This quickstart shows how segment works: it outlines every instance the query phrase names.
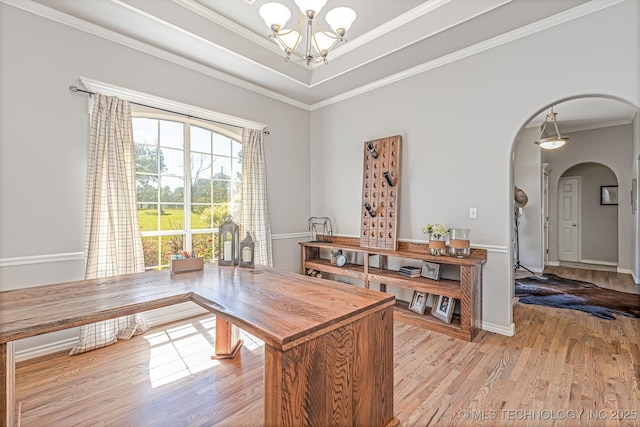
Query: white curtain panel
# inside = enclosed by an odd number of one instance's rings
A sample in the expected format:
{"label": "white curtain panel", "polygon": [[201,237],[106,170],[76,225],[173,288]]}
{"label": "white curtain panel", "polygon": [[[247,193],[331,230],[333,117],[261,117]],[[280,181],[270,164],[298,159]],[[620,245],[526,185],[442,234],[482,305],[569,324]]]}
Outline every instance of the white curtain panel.
{"label": "white curtain panel", "polygon": [[[115,97],[108,97],[96,92],[92,109],[88,153],[85,213],[85,278],[89,279],[144,272],[144,260],[141,236],[137,217],[135,167],[130,103]],[[109,345],[120,339],[129,339],[135,334],[142,333],[149,329],[141,314],[137,314],[86,325],[81,327],[79,341],[70,354],[76,354]]]}
{"label": "white curtain panel", "polygon": [[242,154],[242,223],[244,231],[248,231],[255,243],[255,263],[260,265],[273,266],[272,243],[269,209],[267,197],[267,177],[263,133],[259,130],[243,129]]}

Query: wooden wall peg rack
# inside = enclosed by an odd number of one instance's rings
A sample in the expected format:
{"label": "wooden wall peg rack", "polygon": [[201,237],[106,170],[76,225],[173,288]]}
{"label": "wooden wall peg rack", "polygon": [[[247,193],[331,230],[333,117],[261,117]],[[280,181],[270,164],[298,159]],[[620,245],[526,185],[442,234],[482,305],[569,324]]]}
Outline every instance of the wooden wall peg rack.
{"label": "wooden wall peg rack", "polygon": [[361,212],[361,225],[360,246],[365,247],[397,250],[398,201],[400,182],[400,152],[402,136],[395,136],[364,142],[363,182]]}

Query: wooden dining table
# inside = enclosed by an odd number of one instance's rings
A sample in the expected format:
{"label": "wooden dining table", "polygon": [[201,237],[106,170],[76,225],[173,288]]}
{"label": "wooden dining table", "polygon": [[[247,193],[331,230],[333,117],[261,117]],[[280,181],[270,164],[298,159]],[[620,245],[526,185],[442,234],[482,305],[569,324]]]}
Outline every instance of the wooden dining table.
{"label": "wooden dining table", "polygon": [[191,301],[215,314],[217,319],[215,357],[232,357],[240,344],[236,330],[240,328],[264,341],[264,425],[269,426],[300,426],[345,425],[393,426],[399,423],[393,414],[393,306],[396,300],[392,295],[336,282],[260,266],[253,268],[226,267],[206,263],[204,270],[177,274],[165,270],[54,284],[0,292],[0,426],[14,426],[17,421],[15,391],[15,341],[25,338],[118,317]]}

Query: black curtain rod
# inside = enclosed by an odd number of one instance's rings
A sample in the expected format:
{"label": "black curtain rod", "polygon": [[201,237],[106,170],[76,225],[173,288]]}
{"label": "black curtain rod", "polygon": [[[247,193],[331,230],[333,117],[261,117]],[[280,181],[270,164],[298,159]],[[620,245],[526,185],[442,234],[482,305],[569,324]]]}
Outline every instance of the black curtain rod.
{"label": "black curtain rod", "polygon": [[[186,117],[190,119],[195,119],[209,122],[237,128],[243,129],[243,127],[213,120],[199,117],[158,107],[153,106],[139,103],[131,101],[128,101],[132,104],[140,106],[154,109],[174,114],[180,115]],[[95,95],[95,92],[88,91],[81,89],[74,85],[70,85],[69,90],[72,92],[82,92],[87,94],[90,96]],[[269,135],[269,131],[263,130],[263,134]]]}

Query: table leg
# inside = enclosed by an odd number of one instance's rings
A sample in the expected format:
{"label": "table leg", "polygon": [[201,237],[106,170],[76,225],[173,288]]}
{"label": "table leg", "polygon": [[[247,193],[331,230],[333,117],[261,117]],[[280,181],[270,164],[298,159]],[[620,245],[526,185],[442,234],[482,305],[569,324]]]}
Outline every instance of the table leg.
{"label": "table leg", "polygon": [[212,359],[229,359],[234,357],[241,347],[243,343],[243,340],[239,339],[240,333],[239,328],[218,316],[216,316],[216,328],[215,349],[215,353],[212,357]]}
{"label": "table leg", "polygon": [[15,423],[15,351],[13,342],[9,342],[4,344],[0,344],[0,399],[1,403],[0,410],[0,426],[5,427],[13,427]]}

